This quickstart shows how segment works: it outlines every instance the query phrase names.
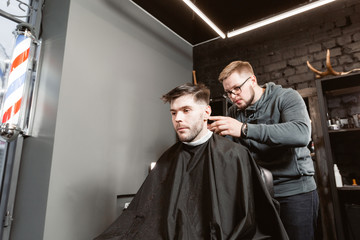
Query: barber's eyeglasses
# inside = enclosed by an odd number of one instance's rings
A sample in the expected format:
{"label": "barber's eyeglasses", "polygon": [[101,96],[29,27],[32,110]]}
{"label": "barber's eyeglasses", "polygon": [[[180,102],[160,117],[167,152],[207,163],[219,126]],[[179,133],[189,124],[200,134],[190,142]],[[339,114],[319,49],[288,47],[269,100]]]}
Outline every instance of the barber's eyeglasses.
{"label": "barber's eyeglasses", "polygon": [[242,91],[241,89],[243,86],[247,81],[248,80],[253,77],[251,76],[249,77],[240,85],[233,88],[233,90],[228,91],[227,90],[223,96],[226,98],[231,98],[233,94],[234,95],[239,95]]}

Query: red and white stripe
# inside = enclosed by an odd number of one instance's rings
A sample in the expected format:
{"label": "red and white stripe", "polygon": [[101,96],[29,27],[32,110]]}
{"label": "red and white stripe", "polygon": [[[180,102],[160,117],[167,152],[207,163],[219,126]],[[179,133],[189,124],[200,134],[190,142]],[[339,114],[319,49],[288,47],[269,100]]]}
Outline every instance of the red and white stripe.
{"label": "red and white stripe", "polygon": [[3,123],[9,123],[18,124],[19,120],[19,115],[22,99],[24,92],[24,88],[27,70],[31,40],[30,38],[20,34],[17,38],[17,43],[14,49],[13,56],[11,60],[11,66],[9,75],[7,83],[7,87],[5,93],[5,97],[3,106],[1,119]]}

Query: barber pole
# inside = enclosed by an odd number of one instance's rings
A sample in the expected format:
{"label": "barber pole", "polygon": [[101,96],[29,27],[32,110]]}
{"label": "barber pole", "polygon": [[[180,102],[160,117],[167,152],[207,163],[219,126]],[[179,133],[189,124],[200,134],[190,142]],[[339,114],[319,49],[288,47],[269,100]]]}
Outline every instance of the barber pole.
{"label": "barber pole", "polygon": [[9,74],[8,78],[7,87],[5,93],[1,119],[3,123],[7,123],[18,124],[19,120],[19,114],[23,96],[24,91],[24,87],[27,73],[30,47],[32,39],[24,34],[19,34],[16,39],[16,43],[11,61],[11,65]]}
{"label": "barber pole", "polygon": [[16,41],[10,63],[10,67],[7,72],[6,81],[6,86],[2,100],[1,115],[0,137],[7,141],[13,141],[20,133],[28,135],[29,131],[30,112],[33,94],[35,79],[33,73],[33,60],[36,47],[38,42],[34,36],[30,31],[31,27],[27,24],[18,24],[15,34]]}

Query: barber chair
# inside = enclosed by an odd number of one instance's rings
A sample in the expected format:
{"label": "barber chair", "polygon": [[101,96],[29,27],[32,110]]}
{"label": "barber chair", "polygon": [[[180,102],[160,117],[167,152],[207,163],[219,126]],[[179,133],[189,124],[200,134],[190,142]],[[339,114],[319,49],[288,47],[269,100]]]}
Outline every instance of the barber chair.
{"label": "barber chair", "polygon": [[274,197],[273,182],[273,178],[272,173],[268,170],[264,168],[259,166],[260,173],[263,180],[269,193],[270,193],[271,197]]}

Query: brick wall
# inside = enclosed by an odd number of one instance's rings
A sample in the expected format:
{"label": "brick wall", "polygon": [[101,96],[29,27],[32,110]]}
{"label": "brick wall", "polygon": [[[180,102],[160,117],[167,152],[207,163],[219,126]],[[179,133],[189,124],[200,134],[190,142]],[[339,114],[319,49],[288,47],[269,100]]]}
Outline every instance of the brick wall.
{"label": "brick wall", "polygon": [[325,71],[325,65],[326,49],[330,49],[331,63],[335,71],[348,71],[355,68],[360,68],[360,0],[339,0],[330,4],[311,11],[253,31],[227,39],[219,39],[194,47],[194,68],[198,82],[202,82],[211,88],[212,98],[221,96],[223,92],[222,87],[217,78],[222,69],[230,62],[236,60],[243,60],[251,63],[260,84],[271,81],[295,89],[301,89],[315,86],[315,74],[308,69],[306,61],[310,62],[317,70]]}
{"label": "brick wall", "polygon": [[347,94],[345,94],[341,96],[333,96],[335,97],[328,96],[327,99],[327,103],[329,118],[349,118],[353,115],[356,114],[360,114],[360,94],[358,91],[357,93]]}

